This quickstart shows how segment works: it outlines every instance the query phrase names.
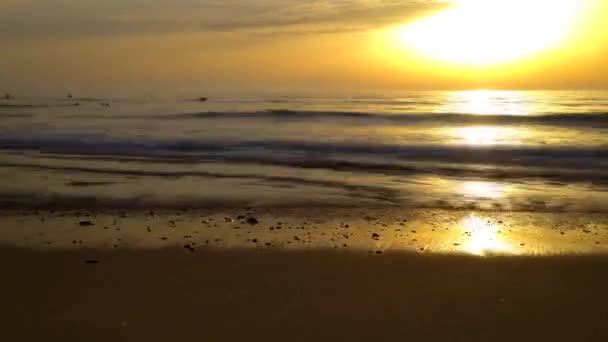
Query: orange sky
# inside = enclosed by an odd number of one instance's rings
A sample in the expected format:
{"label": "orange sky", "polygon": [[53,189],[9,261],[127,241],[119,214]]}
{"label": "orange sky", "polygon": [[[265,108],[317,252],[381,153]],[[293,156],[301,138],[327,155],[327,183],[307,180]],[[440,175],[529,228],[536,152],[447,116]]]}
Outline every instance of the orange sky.
{"label": "orange sky", "polygon": [[[529,56],[492,65],[462,65],[417,54],[416,48],[405,46],[398,33],[402,28],[441,12],[453,10],[455,4],[442,1],[348,0],[263,0],[244,2],[235,0],[179,0],[175,1],[109,0],[104,2],[89,0],[0,0],[0,40],[0,92],[61,93],[79,88],[84,92],[123,92],[137,89],[141,92],[163,92],[221,88],[286,89],[470,89],[474,88],[551,89],[608,88],[608,68],[604,60],[608,54],[608,11],[602,0],[587,0],[593,9],[584,12],[577,22],[575,32],[556,47]],[[537,28],[542,28],[555,9],[548,5],[545,13],[539,15]],[[512,18],[516,26],[519,18]]]}

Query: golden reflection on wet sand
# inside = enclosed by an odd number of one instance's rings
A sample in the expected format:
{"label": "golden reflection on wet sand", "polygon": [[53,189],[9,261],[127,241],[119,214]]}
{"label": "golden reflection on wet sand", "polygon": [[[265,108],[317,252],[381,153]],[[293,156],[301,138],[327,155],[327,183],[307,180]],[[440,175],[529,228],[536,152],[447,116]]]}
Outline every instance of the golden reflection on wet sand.
{"label": "golden reflection on wet sand", "polygon": [[468,237],[468,240],[464,243],[463,248],[465,251],[472,254],[481,256],[489,254],[493,254],[514,253],[515,251],[511,245],[502,236],[499,224],[475,214],[472,214],[462,221],[462,233]]}
{"label": "golden reflection on wet sand", "polygon": [[[245,211],[218,209],[183,211],[155,210],[153,216],[146,211],[129,212],[118,216],[115,211],[74,213],[69,211],[25,213],[19,212],[6,212],[0,216],[0,226],[20,225],[21,229],[0,231],[0,243],[7,246],[46,250],[51,249],[149,249],[177,247],[187,253],[210,248],[265,249],[329,249],[366,252],[374,255],[392,252],[408,252],[430,254],[468,254],[481,257],[500,255],[551,255],[608,253],[608,216],[604,214],[554,213],[537,213],[470,210],[438,210],[403,208],[260,208],[251,213],[256,219],[256,224],[248,224]],[[82,221],[90,221],[92,226],[82,227]]]}

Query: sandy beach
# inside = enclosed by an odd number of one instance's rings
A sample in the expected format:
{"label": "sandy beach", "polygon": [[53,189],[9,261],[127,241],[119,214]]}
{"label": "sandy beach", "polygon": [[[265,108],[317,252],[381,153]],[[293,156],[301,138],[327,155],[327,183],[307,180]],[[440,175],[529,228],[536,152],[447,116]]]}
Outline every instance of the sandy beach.
{"label": "sandy beach", "polygon": [[606,307],[608,303],[608,258],[604,255],[608,237],[607,220],[602,214],[509,213],[347,208],[343,209],[289,208],[272,209],[225,209],[118,211],[113,210],[3,211],[0,218],[2,228],[0,266],[5,274],[0,289],[4,297],[1,313],[3,341],[131,341],[135,340],[268,341],[353,340],[358,341],[412,339],[427,341],[605,341],[608,337]]}
{"label": "sandy beach", "polygon": [[437,342],[608,342],[608,67],[608,0],[249,0],[107,0],[0,0],[0,342],[275,342],[386,342],[394,341]]}

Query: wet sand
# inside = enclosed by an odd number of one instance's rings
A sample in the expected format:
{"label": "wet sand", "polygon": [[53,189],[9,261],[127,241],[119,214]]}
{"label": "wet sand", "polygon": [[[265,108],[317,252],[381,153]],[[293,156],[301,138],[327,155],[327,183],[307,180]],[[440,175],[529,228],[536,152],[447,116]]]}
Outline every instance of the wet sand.
{"label": "wet sand", "polygon": [[511,212],[389,208],[223,208],[188,210],[164,209],[131,210],[89,209],[53,210],[0,210],[0,245],[37,250],[52,250],[93,248],[98,249],[128,249],[171,248],[189,245],[196,249],[201,248],[286,249],[291,250],[314,249],[335,249],[373,253],[393,251],[403,251],[419,253],[448,253],[482,255],[552,255],[575,254],[608,254],[608,214],[594,213]]}
{"label": "wet sand", "polygon": [[417,340],[424,341],[608,341],[608,257],[603,248],[607,233],[603,214],[570,214],[410,211],[391,209],[347,209],[327,211],[310,209],[279,209],[120,212],[108,211],[8,211],[0,213],[1,240],[0,267],[3,271],[0,339],[8,341],[155,341],[182,340],[205,341]]}

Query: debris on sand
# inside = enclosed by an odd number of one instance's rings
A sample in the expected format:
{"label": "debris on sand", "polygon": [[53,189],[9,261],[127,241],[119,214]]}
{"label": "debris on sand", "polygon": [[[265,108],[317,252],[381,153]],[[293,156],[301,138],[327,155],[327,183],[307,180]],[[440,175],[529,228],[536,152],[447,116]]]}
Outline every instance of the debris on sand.
{"label": "debris on sand", "polygon": [[84,262],[87,264],[98,264],[99,262],[98,260],[94,259],[89,259]]}
{"label": "debris on sand", "polygon": [[190,251],[190,252],[194,252],[195,251],[192,245],[188,244],[185,244],[184,247],[186,249]]}
{"label": "debris on sand", "polygon": [[255,225],[259,223],[259,221],[255,218],[253,217],[251,217],[247,219],[247,223],[251,225]]}
{"label": "debris on sand", "polygon": [[92,226],[95,224],[91,221],[87,221],[89,220],[85,221],[80,221],[79,224],[81,226]]}
{"label": "debris on sand", "polygon": [[372,235],[372,239],[374,240],[378,240],[380,239],[380,235],[377,233],[373,233]]}

